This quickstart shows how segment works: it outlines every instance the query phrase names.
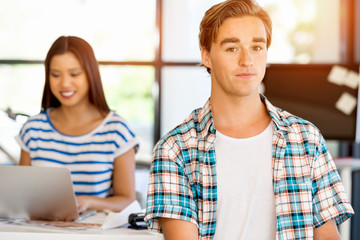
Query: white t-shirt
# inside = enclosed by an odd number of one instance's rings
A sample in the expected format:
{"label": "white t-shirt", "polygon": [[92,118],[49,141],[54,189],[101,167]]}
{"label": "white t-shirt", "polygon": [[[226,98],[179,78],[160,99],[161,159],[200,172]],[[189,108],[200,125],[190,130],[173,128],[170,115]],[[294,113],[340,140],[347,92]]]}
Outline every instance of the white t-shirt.
{"label": "white t-shirt", "polygon": [[272,144],[273,124],[271,123],[263,132],[258,135],[244,139],[239,139],[228,137],[217,131],[215,144],[216,160],[217,182],[218,194],[215,240],[231,239],[242,240],[263,240],[267,239],[272,240],[276,238],[276,221],[275,200],[272,183]]}

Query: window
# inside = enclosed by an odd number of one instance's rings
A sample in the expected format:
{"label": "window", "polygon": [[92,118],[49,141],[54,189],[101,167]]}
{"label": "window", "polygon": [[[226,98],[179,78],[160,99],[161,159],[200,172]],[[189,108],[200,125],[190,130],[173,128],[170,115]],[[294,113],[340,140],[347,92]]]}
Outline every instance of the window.
{"label": "window", "polygon": [[[165,66],[170,65],[165,68],[162,75],[161,104],[161,135],[185,119],[190,113],[190,107],[201,107],[209,95],[210,83],[210,78],[205,69],[196,66],[201,60],[198,42],[199,24],[206,10],[213,5],[222,2],[222,0],[184,0],[180,1],[168,0],[162,0],[163,5],[162,48],[162,60]],[[272,43],[269,49],[268,60],[270,64],[269,68],[288,69],[289,65],[304,64],[324,64],[328,65],[342,63],[343,42],[341,29],[342,25],[341,11],[344,7],[340,5],[340,0],[329,1],[321,0],[258,0],[259,4],[265,8],[271,16],[273,24],[273,30]],[[187,94],[179,94],[186,90],[180,86],[191,80],[191,90],[187,87]],[[189,104],[183,103],[187,95],[197,100]],[[286,77],[289,82],[291,78],[291,71]]]}
{"label": "window", "polygon": [[[156,37],[155,32],[155,0],[136,0],[128,1],[108,0],[104,1],[94,0],[62,0],[57,1],[35,0],[1,0],[0,16],[1,14],[0,28],[1,35],[0,42],[0,109],[4,110],[9,107],[15,112],[25,113],[31,115],[37,114],[40,110],[42,94],[45,76],[43,62],[52,43],[61,35],[73,35],[81,37],[90,43],[100,64],[100,69],[105,93],[109,106],[127,120],[140,140],[140,148],[136,158],[140,160],[150,161],[154,140],[154,102],[152,96],[152,90],[155,79],[154,66]],[[16,151],[8,150],[18,160],[20,149],[15,142],[13,134],[18,131],[21,125],[13,125],[2,115],[0,122],[2,130],[10,126],[17,129],[8,133],[0,139],[0,145],[7,149],[16,149]],[[0,162],[7,156],[0,155]]]}
{"label": "window", "polygon": [[59,1],[33,0],[29,1],[23,0],[1,0],[1,5],[0,12],[2,20],[0,23],[1,35],[0,45],[2,46],[0,54],[0,59],[44,60],[47,52],[53,42],[61,35],[75,35],[83,38],[91,44],[99,61],[154,61],[155,33],[155,0],[136,0],[128,1],[108,0],[104,1],[94,0],[67,0]]}
{"label": "window", "polygon": [[[86,39],[92,46],[99,61],[106,97],[111,108],[127,119],[141,140],[140,153],[136,156],[142,160],[150,160],[153,146],[160,137],[187,117],[194,108],[201,107],[209,96],[210,90],[210,78],[205,69],[197,65],[201,62],[198,41],[199,24],[207,8],[223,0],[135,0],[129,1],[107,0],[103,1],[97,0],[1,0],[0,41],[0,109],[5,110],[8,106],[17,112],[22,112],[33,115],[39,112],[44,80],[43,61],[47,51],[55,39],[61,35],[75,35]],[[334,64],[343,64],[354,69],[354,56],[359,63],[359,48],[358,43],[356,55],[352,54],[355,44],[359,38],[359,16],[354,13],[355,0],[340,1],[312,0],[258,0],[259,4],[266,8],[273,20],[273,36],[268,58],[271,68],[277,70],[286,69],[291,75],[291,69],[306,63],[308,68],[318,65],[329,67]],[[357,28],[351,25],[357,18],[356,23]],[[0,147],[5,142],[0,139]],[[359,9],[359,0],[355,6]],[[0,125],[4,130],[7,125]],[[192,91],[188,93],[190,85]]]}
{"label": "window", "polygon": [[[340,61],[340,0],[327,1],[321,0],[258,0],[259,4],[267,10],[271,17],[273,24],[273,30],[272,45],[269,50],[268,62],[272,63],[302,63],[335,63]],[[199,24],[206,10],[213,5],[223,1],[215,0],[199,0],[195,1],[187,0],[179,1],[167,0],[163,0],[163,60],[173,62],[200,62],[200,53],[198,43]],[[330,31],[328,26],[332,26]]]}
{"label": "window", "polygon": [[[298,63],[302,64],[317,63],[336,63],[340,61],[340,0],[327,1],[321,0],[290,0],[286,1],[266,0],[257,1],[269,12],[273,23],[273,43],[269,50],[269,57],[268,61],[271,63]],[[331,30],[327,27],[331,25]]]}

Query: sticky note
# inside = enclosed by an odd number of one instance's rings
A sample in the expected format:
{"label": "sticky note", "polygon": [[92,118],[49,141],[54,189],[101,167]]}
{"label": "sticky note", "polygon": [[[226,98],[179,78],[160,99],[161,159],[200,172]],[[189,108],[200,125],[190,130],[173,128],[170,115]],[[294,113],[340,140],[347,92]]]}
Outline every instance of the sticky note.
{"label": "sticky note", "polygon": [[345,77],[344,82],[343,84],[348,87],[355,89],[358,87],[360,79],[360,75],[353,71],[348,71]]}
{"label": "sticky note", "polygon": [[346,92],[344,92],[340,97],[337,102],[336,101],[335,107],[342,112],[347,115],[350,115],[355,108],[357,104],[357,99],[350,94]]}
{"label": "sticky note", "polygon": [[328,81],[335,84],[339,85],[343,85],[348,71],[346,68],[336,65],[334,65],[331,70],[328,76]]}

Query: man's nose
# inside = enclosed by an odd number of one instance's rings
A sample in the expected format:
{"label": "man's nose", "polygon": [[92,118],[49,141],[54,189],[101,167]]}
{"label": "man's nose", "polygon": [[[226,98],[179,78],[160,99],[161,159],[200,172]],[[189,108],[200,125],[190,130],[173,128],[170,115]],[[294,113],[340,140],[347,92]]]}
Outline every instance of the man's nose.
{"label": "man's nose", "polygon": [[240,54],[239,55],[239,65],[242,66],[251,66],[253,63],[253,58],[251,54],[248,49],[242,49]]}

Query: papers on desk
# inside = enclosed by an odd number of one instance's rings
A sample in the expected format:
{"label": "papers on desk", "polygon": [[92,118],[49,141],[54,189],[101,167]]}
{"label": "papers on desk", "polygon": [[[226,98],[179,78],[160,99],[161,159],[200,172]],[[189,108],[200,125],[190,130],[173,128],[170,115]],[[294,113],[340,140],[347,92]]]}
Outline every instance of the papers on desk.
{"label": "papers on desk", "polygon": [[31,220],[25,219],[0,219],[0,225],[18,225],[27,226],[50,229],[58,231],[64,230],[65,231],[73,230],[76,231],[91,230],[100,229],[104,230],[122,227],[128,224],[128,219],[130,214],[135,213],[140,213],[141,209],[140,205],[138,201],[134,201],[128,206],[120,212],[107,212],[107,216],[104,212],[99,212],[93,216],[90,217],[80,222],[74,222],[52,221]]}
{"label": "papers on desk", "polygon": [[15,219],[11,219],[7,218],[9,219],[0,219],[0,226],[3,225],[18,225],[27,226],[38,227],[40,228],[45,227],[48,229],[57,229],[78,230],[85,230],[93,228],[99,228],[102,224],[90,223],[70,222],[62,221],[30,220],[22,218]]}
{"label": "papers on desk", "polygon": [[133,213],[137,213],[141,212],[141,208],[139,203],[138,201],[134,201],[128,206],[120,212],[118,213],[113,212],[109,212],[107,217],[105,218],[104,222],[101,227],[101,229],[105,230],[120,227],[126,224],[128,224],[128,219],[129,215]]}

